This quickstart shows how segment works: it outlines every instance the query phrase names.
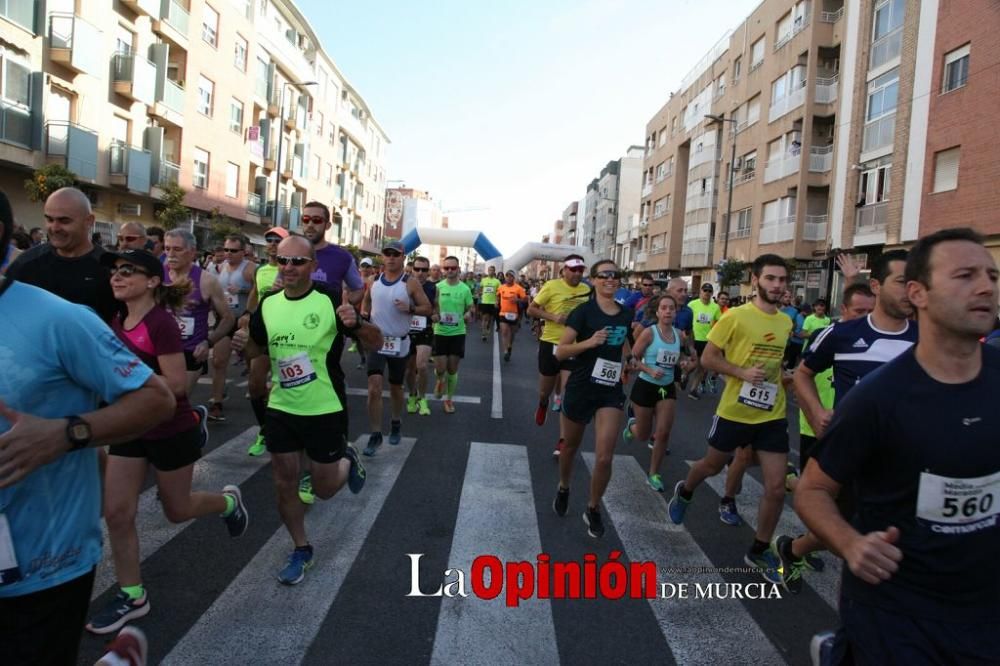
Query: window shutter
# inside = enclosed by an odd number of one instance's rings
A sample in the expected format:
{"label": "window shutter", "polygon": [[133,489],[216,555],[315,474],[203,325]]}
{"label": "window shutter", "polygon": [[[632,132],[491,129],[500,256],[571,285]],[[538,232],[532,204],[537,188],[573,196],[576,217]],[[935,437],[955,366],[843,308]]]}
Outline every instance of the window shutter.
{"label": "window shutter", "polygon": [[933,192],[939,192],[953,190],[957,189],[958,174],[960,153],[960,147],[953,148],[941,151],[936,154],[935,165]]}

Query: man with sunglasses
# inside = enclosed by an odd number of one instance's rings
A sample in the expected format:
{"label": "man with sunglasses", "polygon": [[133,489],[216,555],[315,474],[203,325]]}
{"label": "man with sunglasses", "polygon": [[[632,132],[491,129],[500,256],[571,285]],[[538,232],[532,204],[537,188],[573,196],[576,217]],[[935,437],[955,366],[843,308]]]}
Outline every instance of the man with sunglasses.
{"label": "man with sunglasses", "polygon": [[401,420],[404,404],[404,382],[411,343],[409,333],[413,316],[427,317],[432,314],[432,306],[417,280],[407,280],[403,273],[404,247],[399,240],[386,240],[383,249],[383,272],[371,285],[365,295],[362,310],[370,313],[371,321],[383,333],[383,346],[367,355],[368,395],[367,405],[371,432],[364,454],[372,457],[382,442],[382,397],[383,377],[388,366],[391,413],[389,444],[395,446],[401,442]]}
{"label": "man with sunglasses", "polygon": [[527,303],[527,295],[522,286],[515,282],[515,272],[507,271],[505,275],[505,283],[499,287],[497,294],[499,309],[499,323],[505,362],[510,362],[513,342],[517,331],[520,325],[520,308]]}
{"label": "man with sunglasses", "polygon": [[[408,413],[417,413],[424,416],[431,414],[426,398],[427,386],[427,367],[433,347],[433,323],[428,316],[413,316],[410,323],[410,336],[411,342],[407,373],[407,383],[410,393],[407,409]],[[437,288],[429,279],[430,261],[424,257],[416,257],[413,262],[413,272],[417,282],[423,290],[433,310],[437,300]]]}
{"label": "man with sunglasses", "polygon": [[469,289],[459,278],[459,260],[453,256],[447,256],[442,264],[446,278],[437,284],[437,297],[432,318],[435,323],[433,350],[436,377],[435,397],[440,398],[446,395],[443,405],[444,413],[454,413],[455,409],[453,399],[457,385],[459,362],[464,357],[466,333],[466,324],[472,321],[473,298]]}
{"label": "man with sunglasses", "polygon": [[493,330],[494,322],[497,312],[497,292],[501,285],[500,280],[496,276],[496,267],[491,264],[488,268],[488,275],[480,280],[479,293],[479,310],[482,339],[485,343],[487,339],[487,333]]}
{"label": "man with sunglasses", "polygon": [[120,251],[133,250],[142,250],[146,248],[147,240],[147,234],[144,226],[136,222],[128,222],[120,226],[117,238],[118,242],[118,248]]}
{"label": "man with sunglasses", "polygon": [[[300,452],[304,451],[311,462],[311,490],[320,499],[330,499],[347,483],[353,493],[361,492],[365,479],[365,471],[354,448],[348,445],[346,410],[339,357],[343,335],[349,331],[370,349],[382,348],[382,335],[377,327],[360,319],[353,305],[341,303],[340,293],[310,277],[317,268],[314,244],[300,236],[291,236],[279,244],[276,258],[284,285],[283,290],[266,295],[250,320],[247,358],[267,357],[272,381],[266,413],[267,448],[271,455],[280,516],[293,541],[294,549],[278,576],[279,582],[290,586],[301,582],[313,559],[313,550],[306,535],[303,506],[298,494],[300,483]],[[267,372],[258,365],[252,365],[254,393],[266,385]]]}
{"label": "man with sunglasses", "polygon": [[[570,376],[570,359],[560,360],[555,356],[556,347],[563,332],[568,315],[578,306],[586,302],[591,292],[591,287],[582,282],[585,266],[582,255],[572,254],[565,258],[562,271],[562,277],[546,282],[528,307],[527,315],[545,321],[539,343],[538,364],[540,377],[539,388],[539,402],[535,415],[536,424],[541,427],[545,422],[549,399],[559,382],[563,387]],[[561,434],[553,455],[558,456],[564,440]]]}
{"label": "man with sunglasses", "polygon": [[346,288],[348,302],[355,306],[360,305],[364,295],[364,283],[356,265],[353,255],[342,247],[329,243],[326,239],[326,233],[331,227],[330,211],[326,205],[317,201],[307,202],[303,209],[301,217],[302,234],[313,243],[316,251],[316,269],[311,277],[313,281],[326,283],[336,292]]}

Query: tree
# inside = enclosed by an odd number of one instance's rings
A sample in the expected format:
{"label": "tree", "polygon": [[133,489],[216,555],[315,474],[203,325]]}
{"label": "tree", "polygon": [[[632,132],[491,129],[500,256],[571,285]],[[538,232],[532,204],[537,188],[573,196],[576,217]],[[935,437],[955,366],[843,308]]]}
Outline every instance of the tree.
{"label": "tree", "polygon": [[76,185],[76,174],[59,164],[48,164],[34,171],[32,177],[23,183],[29,200],[33,202],[44,202],[52,192],[64,187],[71,187]]}
{"label": "tree", "polygon": [[170,183],[163,187],[164,193],[161,198],[162,204],[154,215],[158,224],[166,230],[174,229],[181,224],[187,223],[190,219],[191,211],[182,203],[187,192],[176,183]]}
{"label": "tree", "polygon": [[217,206],[210,211],[209,220],[210,237],[211,241],[220,243],[224,241],[227,236],[234,235],[239,235],[242,233],[239,225],[234,223],[228,216],[224,215]]}
{"label": "tree", "polygon": [[724,290],[730,286],[742,284],[746,281],[749,263],[734,259],[725,259],[719,263],[716,267],[720,290]]}

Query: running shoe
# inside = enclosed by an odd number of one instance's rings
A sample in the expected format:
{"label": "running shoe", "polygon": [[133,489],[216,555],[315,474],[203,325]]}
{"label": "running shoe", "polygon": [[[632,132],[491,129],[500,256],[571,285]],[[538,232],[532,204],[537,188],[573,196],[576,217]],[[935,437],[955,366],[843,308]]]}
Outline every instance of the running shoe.
{"label": "running shoe", "polygon": [[583,514],[583,520],[588,526],[588,534],[594,538],[600,538],[604,535],[605,531],[601,514],[599,507],[591,509],[589,506]]}
{"label": "running shoe", "polygon": [[673,523],[679,525],[683,523],[684,518],[687,507],[691,500],[683,498],[680,493],[684,486],[685,480],[680,480],[675,485],[673,495],[668,505],[668,513],[670,518]]}
{"label": "running shoe", "polygon": [[145,666],[147,662],[148,650],[148,643],[144,632],[137,627],[127,626],[122,628],[113,641],[107,646],[108,652],[98,663],[110,663],[107,658],[112,655],[118,659],[117,663],[133,666]]}
{"label": "running shoe", "polygon": [[824,571],[825,567],[825,561],[815,553],[809,553],[803,558],[807,567],[811,570],[818,573]]}
{"label": "running shoe", "polygon": [[511,356],[511,352],[509,349],[504,355],[504,361],[506,362],[510,362]]}
{"label": "running shoe", "polygon": [[539,404],[536,410],[535,415],[535,419],[536,425],[540,426],[544,425],[546,418],[548,405],[547,402],[544,404]]}
{"label": "running shoe", "polygon": [[824,631],[813,636],[810,645],[811,666],[833,666],[844,662],[848,647],[845,632],[842,628],[836,631]]}
{"label": "running shoe", "polygon": [[360,460],[356,449],[352,446],[348,444],[345,454],[350,463],[348,482],[349,489],[354,494],[358,494],[362,489],[366,480],[366,470]]}
{"label": "running shoe", "polygon": [[482,336],[482,341],[486,343],[487,337],[484,333]]}
{"label": "running shoe", "polygon": [[557,494],[553,502],[553,509],[557,515],[561,517],[565,516],[568,510],[569,492],[568,488],[559,487],[557,490]]}
{"label": "running shoe", "polygon": [[[655,446],[655,441],[654,439],[650,439],[647,444],[648,449],[653,450]],[[664,452],[669,455],[669,449],[668,449]]]}
{"label": "running shoe", "polygon": [[307,472],[301,477],[298,490],[298,494],[301,502],[308,505],[314,504],[316,500],[311,481],[311,474]]}
{"label": "running shoe", "polygon": [[782,577],[785,588],[793,594],[800,594],[802,587],[802,572],[807,566],[803,558],[795,559],[791,549],[792,537],[785,535],[778,538],[773,549],[780,564],[779,571]]}
{"label": "running shoe", "polygon": [[418,400],[418,414],[424,416],[430,415],[431,412],[427,401],[424,397]]}
{"label": "running shoe", "polygon": [[632,427],[637,420],[633,417],[628,419],[625,428],[623,429],[622,436],[624,441],[629,442],[634,439],[634,435],[632,432]]}
{"label": "running shoe", "polygon": [[755,555],[752,551],[748,551],[744,559],[745,563],[753,567],[757,568],[759,572],[767,582],[780,585],[784,583],[781,571],[781,565],[778,558],[775,554],[772,549],[769,548],[762,553]]}
{"label": "running shoe", "polygon": [[222,402],[212,402],[210,404],[208,411],[208,420],[218,422],[226,421],[226,418],[223,412]]}
{"label": "running shoe", "polygon": [[234,485],[228,485],[223,488],[223,494],[231,496],[235,501],[235,506],[232,512],[227,516],[222,517],[232,538],[236,538],[241,536],[246,532],[249,522],[249,515],[245,505],[243,502],[240,489]]}
{"label": "running shoe", "polygon": [[139,599],[133,600],[123,591],[119,590],[115,597],[100,611],[90,621],[85,628],[92,633],[100,635],[108,634],[119,630],[129,621],[145,616],[151,610],[145,591]]}
{"label": "running shoe", "polygon": [[436,380],[434,394],[435,399],[441,399],[444,394],[446,389],[445,384],[445,380],[442,376]]}
{"label": "running shoe", "polygon": [[193,409],[194,412],[198,421],[199,429],[199,448],[204,449],[209,441],[208,416],[208,409],[203,405],[196,405]]}
{"label": "running shoe", "polygon": [[647,481],[649,486],[654,490],[661,493],[664,492],[664,488],[660,474],[655,474],[648,476]]}
{"label": "running shoe", "polygon": [[409,395],[407,403],[407,411],[409,414],[413,414],[417,412],[419,407],[418,403],[419,401],[418,397],[414,395]]}
{"label": "running shoe", "polygon": [[564,439],[560,437],[555,448],[553,451],[553,457],[558,459],[560,455],[564,448]]}
{"label": "running shoe", "polygon": [[790,493],[794,492],[791,486],[792,481],[800,476],[799,472],[793,464],[789,462],[790,463],[786,463],[785,488],[786,492]]}
{"label": "running shoe", "polygon": [[455,412],[455,407],[454,402],[450,399],[445,399],[443,402],[443,411],[446,413],[451,414]]}
{"label": "running shoe", "polygon": [[391,428],[389,438],[388,440],[390,445],[395,446],[400,444],[401,440],[401,421],[391,421]]}
{"label": "running shoe", "polygon": [[721,501],[719,507],[719,513],[720,521],[731,526],[740,526],[743,522],[738,512],[735,501]]}
{"label": "running shoe", "polygon": [[258,434],[255,440],[248,449],[248,455],[254,457],[262,455],[266,450],[266,446],[263,434]]}
{"label": "running shoe", "polygon": [[552,412],[560,412],[562,405],[562,398],[560,395],[556,395],[553,401],[552,408]]}
{"label": "running shoe", "polygon": [[378,448],[381,446],[383,438],[381,432],[374,432],[370,434],[366,447],[363,451],[363,455],[370,457],[374,456]]}
{"label": "running shoe", "polygon": [[286,585],[295,585],[303,580],[305,573],[312,565],[313,553],[311,548],[296,548],[289,556],[285,567],[279,572],[278,577],[279,582]]}
{"label": "running shoe", "polygon": [[701,395],[700,394],[697,390],[689,391],[687,395],[689,399],[696,400],[700,400]]}

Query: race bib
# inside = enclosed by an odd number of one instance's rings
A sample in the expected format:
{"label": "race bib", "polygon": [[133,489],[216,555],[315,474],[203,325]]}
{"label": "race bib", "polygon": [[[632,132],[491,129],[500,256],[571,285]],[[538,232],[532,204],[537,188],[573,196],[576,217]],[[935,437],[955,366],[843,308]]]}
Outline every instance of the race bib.
{"label": "race bib", "polygon": [[182,339],[189,339],[194,334],[195,322],[194,317],[190,316],[178,316],[176,319],[181,335]]}
{"label": "race bib", "polygon": [[710,324],[712,320],[710,313],[699,313],[698,315],[697,322],[700,324]]}
{"label": "race bib", "polygon": [[380,354],[395,357],[400,355],[402,348],[402,338],[395,336],[383,336],[383,345],[379,352]]}
{"label": "race bib", "polygon": [[617,385],[620,379],[622,367],[622,363],[612,361],[598,357],[591,375],[591,381],[595,383],[607,386],[613,386]]}
{"label": "race bib", "polygon": [[515,321],[517,318],[517,313],[508,312],[507,313],[503,313],[503,318],[508,321]]}
{"label": "race bib", "polygon": [[0,586],[11,584],[21,580],[22,576],[20,569],[18,565],[8,522],[4,514],[0,512]]}
{"label": "race bib", "polygon": [[292,356],[278,359],[279,373],[279,382],[281,387],[286,389],[300,386],[311,382],[317,380],[317,375],[309,357],[307,353],[303,352]]}
{"label": "race bib", "polygon": [[737,401],[749,407],[766,411],[770,411],[774,408],[778,392],[778,385],[773,383],[764,382],[758,385],[743,381]]}
{"label": "race bib", "polygon": [[458,325],[461,316],[456,313],[449,312],[445,313],[440,313],[440,323],[444,325]]}
{"label": "race bib", "polygon": [[427,326],[427,317],[415,315],[411,317],[410,324],[410,330],[415,331],[423,331]]}
{"label": "race bib", "polygon": [[662,367],[670,367],[676,365],[679,359],[679,353],[664,349],[658,351],[656,359],[656,365]]}
{"label": "race bib", "polygon": [[917,518],[928,522],[943,525],[960,525],[977,522],[996,517],[1000,509],[1000,472],[976,478],[952,478],[921,472],[917,502]]}
{"label": "race bib", "polygon": [[486,295],[490,295],[494,294],[496,290],[495,287],[491,286],[484,286],[483,289],[483,294]]}
{"label": "race bib", "polygon": [[239,295],[227,292],[226,293],[226,299],[227,303],[231,309],[239,309]]}

